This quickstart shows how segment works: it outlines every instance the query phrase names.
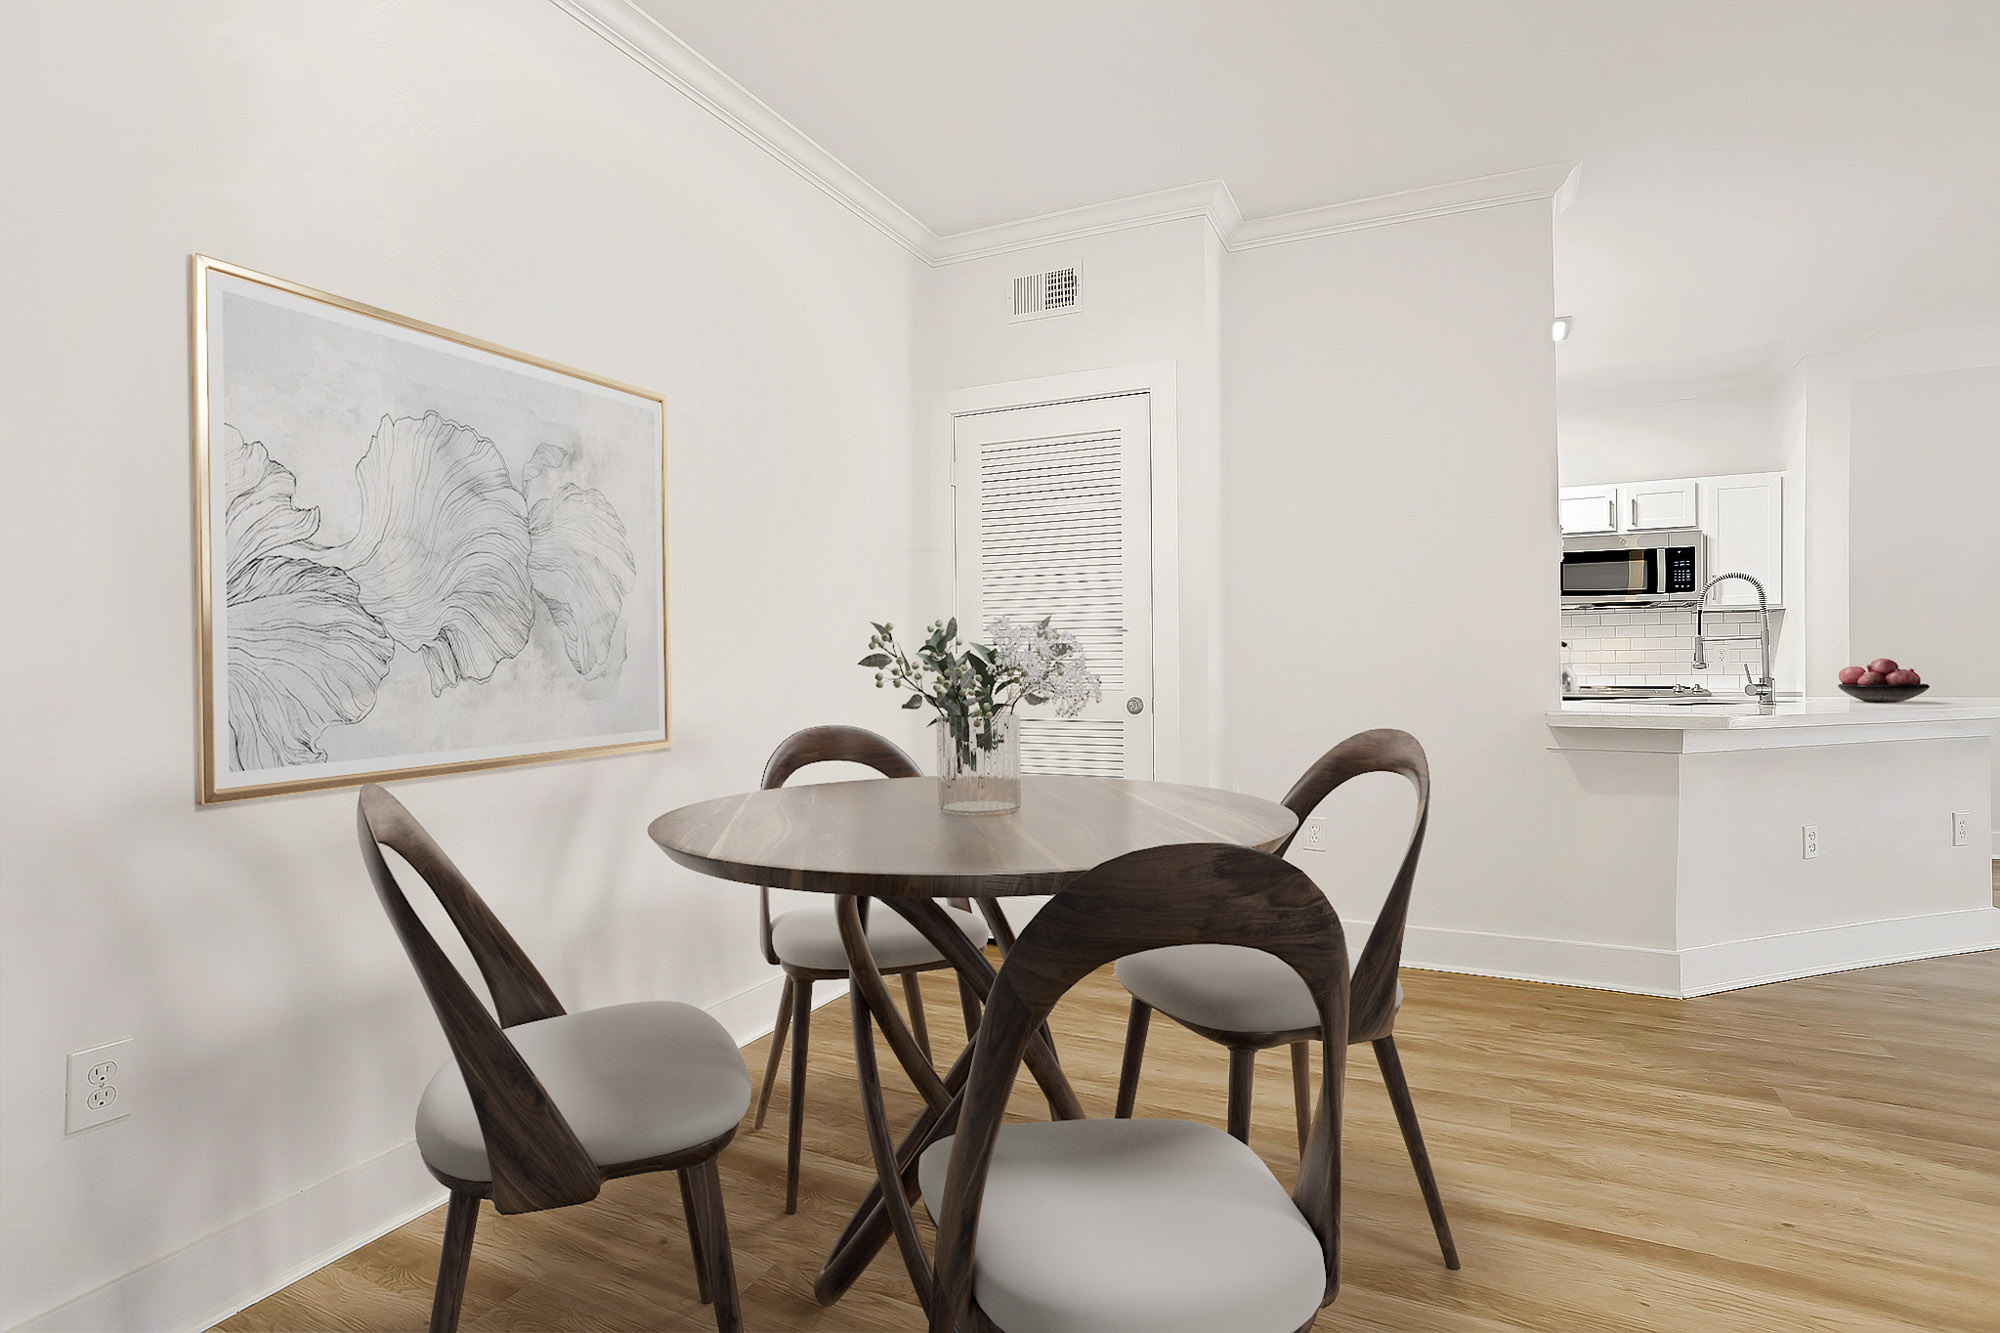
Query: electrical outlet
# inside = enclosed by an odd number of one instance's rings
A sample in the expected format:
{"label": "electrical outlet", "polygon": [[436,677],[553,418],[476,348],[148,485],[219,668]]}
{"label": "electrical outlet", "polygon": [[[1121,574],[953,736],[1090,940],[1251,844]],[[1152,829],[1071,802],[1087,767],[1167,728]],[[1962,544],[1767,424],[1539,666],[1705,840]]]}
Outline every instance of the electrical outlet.
{"label": "electrical outlet", "polygon": [[1802,855],[1804,859],[1816,859],[1819,855],[1819,830],[1815,823],[1802,826]]}
{"label": "electrical outlet", "polygon": [[1952,846],[1969,846],[1971,834],[1972,811],[1956,811],[1952,817]]}
{"label": "electrical outlet", "polygon": [[1312,816],[1307,819],[1303,827],[1301,846],[1304,851],[1324,851],[1326,846],[1325,818],[1320,816]]}
{"label": "electrical outlet", "polygon": [[127,1039],[72,1053],[67,1058],[67,1096],[66,1133],[71,1134],[125,1117],[131,1113],[130,1093],[133,1039]]}

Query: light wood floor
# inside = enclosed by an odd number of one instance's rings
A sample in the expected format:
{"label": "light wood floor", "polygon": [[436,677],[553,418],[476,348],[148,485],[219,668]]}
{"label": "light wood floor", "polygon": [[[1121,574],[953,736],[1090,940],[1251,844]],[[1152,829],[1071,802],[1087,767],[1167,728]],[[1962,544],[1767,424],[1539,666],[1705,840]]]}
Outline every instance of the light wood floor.
{"label": "light wood floor", "polygon": [[[2000,1325],[2000,952],[1858,971],[1681,1002],[1411,970],[1398,1038],[1465,1265],[1457,1274],[1443,1268],[1380,1081],[1366,1047],[1355,1049],[1346,1122],[1345,1286],[1316,1329],[1425,1333],[1720,1333],[1724,1331],[1991,1333]],[[783,1091],[763,1132],[741,1134],[721,1162],[748,1330],[888,1330],[923,1326],[892,1245],[846,1301],[829,1311],[815,1305],[810,1284],[824,1250],[871,1177],[854,1099],[848,1010],[842,1001],[816,1013],[801,1213],[782,1215]],[[672,1176],[613,1181],[592,1205],[511,1219],[483,1213],[465,1307],[465,1330],[713,1329],[696,1291]],[[424,1327],[438,1251],[442,1208],[242,1312],[219,1327],[243,1331],[404,1330]],[[1059,1048],[1087,1110],[1108,1114],[1114,1091],[1126,998],[1107,973],[1086,982],[1056,1014]],[[1140,1113],[1222,1120],[1223,1051],[1156,1019]],[[1287,1183],[1295,1166],[1286,1061],[1261,1060],[1254,1144]],[[936,975],[925,990],[936,1029],[957,1033],[955,993]],[[899,1082],[890,1091],[901,1117],[915,1113],[916,1096]],[[1015,1108],[1047,1113],[1027,1089]],[[765,1043],[745,1052],[760,1071]]]}

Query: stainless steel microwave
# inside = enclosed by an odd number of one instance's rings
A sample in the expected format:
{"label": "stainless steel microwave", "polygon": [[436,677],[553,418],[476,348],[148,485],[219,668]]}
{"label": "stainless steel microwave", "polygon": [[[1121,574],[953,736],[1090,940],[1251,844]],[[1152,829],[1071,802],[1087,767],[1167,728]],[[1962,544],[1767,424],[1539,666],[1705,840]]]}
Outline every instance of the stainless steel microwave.
{"label": "stainless steel microwave", "polygon": [[1693,528],[1565,537],[1561,562],[1561,598],[1565,605],[1598,604],[1633,604],[1693,598],[1701,589],[1703,575],[1702,534]]}

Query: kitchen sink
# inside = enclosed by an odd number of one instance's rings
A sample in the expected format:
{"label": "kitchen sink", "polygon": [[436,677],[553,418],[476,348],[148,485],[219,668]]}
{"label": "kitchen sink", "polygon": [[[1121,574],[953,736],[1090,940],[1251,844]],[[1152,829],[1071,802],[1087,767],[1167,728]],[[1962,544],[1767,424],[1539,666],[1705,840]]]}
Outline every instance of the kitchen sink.
{"label": "kitchen sink", "polygon": [[1597,702],[1642,703],[1675,706],[1722,706],[1753,701],[1740,696],[1717,695],[1702,687],[1630,685],[1596,686],[1584,685],[1575,687],[1563,695],[1564,702]]}

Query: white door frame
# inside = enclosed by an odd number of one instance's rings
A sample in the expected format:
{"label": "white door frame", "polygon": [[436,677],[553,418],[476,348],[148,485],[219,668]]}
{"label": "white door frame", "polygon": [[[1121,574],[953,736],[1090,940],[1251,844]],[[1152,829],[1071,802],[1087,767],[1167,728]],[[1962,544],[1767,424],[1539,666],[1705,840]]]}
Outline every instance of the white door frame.
{"label": "white door frame", "polygon": [[940,536],[934,544],[955,569],[956,555],[951,497],[954,419],[961,416],[1135,393],[1148,394],[1151,512],[1151,577],[1153,640],[1154,771],[1156,780],[1182,782],[1181,619],[1179,552],[1177,363],[1169,360],[976,386],[934,395],[928,436],[936,442],[943,481],[932,497],[933,531]]}

